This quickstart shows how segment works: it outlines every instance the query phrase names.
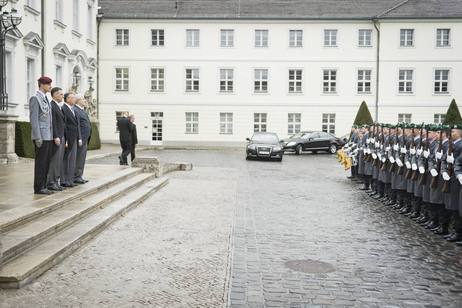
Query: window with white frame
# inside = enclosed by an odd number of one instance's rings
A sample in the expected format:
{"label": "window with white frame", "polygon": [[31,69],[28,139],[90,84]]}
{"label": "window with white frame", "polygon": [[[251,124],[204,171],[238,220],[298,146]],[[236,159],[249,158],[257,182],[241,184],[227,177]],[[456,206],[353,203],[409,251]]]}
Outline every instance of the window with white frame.
{"label": "window with white frame", "polygon": [[289,47],[302,47],[303,45],[303,30],[290,30],[289,33]]}
{"label": "window with white frame", "polygon": [[220,69],[220,92],[233,92],[234,90],[234,76],[233,69]]}
{"label": "window with white frame", "polygon": [[26,58],[26,90],[28,100],[34,93],[35,87],[35,59],[30,58]]}
{"label": "window with white frame", "polygon": [[414,29],[400,29],[400,47],[413,47],[414,45]]}
{"label": "window with white frame", "polygon": [[255,30],[255,47],[268,47],[268,39],[269,31],[267,30]]}
{"label": "window with white frame", "polygon": [[334,113],[323,113],[322,116],[322,131],[327,133],[334,134],[335,134],[335,118],[336,114]]}
{"label": "window with white frame", "polygon": [[254,132],[266,132],[267,130],[267,113],[254,113]]}
{"label": "window with white frame", "polygon": [[288,134],[295,134],[300,132],[301,130],[301,113],[288,113]]}
{"label": "window with white frame", "polygon": [[93,25],[94,19],[93,12],[93,6],[89,4],[88,3],[87,10],[87,36],[90,41],[93,37]]}
{"label": "window with white frame", "polygon": [[442,124],[444,122],[446,115],[447,114],[434,114],[434,124]]}
{"label": "window with white frame", "polygon": [[186,47],[199,47],[200,43],[200,30],[198,29],[187,29],[186,32]]}
{"label": "window with white frame", "polygon": [[220,113],[220,134],[233,134],[233,113]]}
{"label": "window with white frame", "polygon": [[55,84],[60,85],[62,84],[63,70],[62,66],[60,65],[56,65],[55,80]]}
{"label": "window with white frame", "polygon": [[450,29],[437,29],[437,33],[436,42],[437,47],[449,47],[450,45]]}
{"label": "window with white frame", "polygon": [[360,94],[364,94],[371,93],[371,70],[360,69],[359,71],[358,69],[357,80],[357,92]]}
{"label": "window with white frame", "polygon": [[129,29],[116,29],[116,45],[119,46],[128,46],[129,44]]}
{"label": "window with white frame", "polygon": [[337,45],[337,30],[333,29],[328,29],[324,30],[324,46],[329,47],[336,47]]}
{"label": "window with white frame", "polygon": [[189,68],[185,70],[186,74],[186,92],[199,92],[200,81],[199,77],[199,69],[195,68]]}
{"label": "window with white frame", "polygon": [[220,46],[223,47],[234,47],[234,30],[226,29],[222,29],[220,32]]}
{"label": "window with white frame", "polygon": [[254,92],[257,93],[267,93],[268,91],[268,69],[255,69],[254,74]]}
{"label": "window with white frame", "polygon": [[360,29],[358,32],[358,43],[359,47],[371,47],[372,45],[372,30],[370,29]]}
{"label": "window with white frame", "polygon": [[398,123],[411,123],[412,118],[412,114],[408,113],[399,113],[398,116]]}
{"label": "window with white frame", "polygon": [[407,69],[403,69],[399,70],[399,80],[398,87],[399,93],[413,93],[413,70]]}
{"label": "window with white frame", "polygon": [[199,132],[199,113],[197,112],[187,112],[185,113],[186,121],[186,134],[198,134]]}
{"label": "window with white frame", "polygon": [[301,93],[302,91],[302,81],[303,71],[300,69],[290,69],[289,72],[289,93]]}
{"label": "window with white frame", "polygon": [[129,91],[129,69],[127,68],[115,68],[115,91],[120,92],[124,92]]}
{"label": "window with white frame", "polygon": [[326,93],[336,93],[337,85],[337,70],[329,69],[325,69],[327,70],[323,70],[323,92]]}
{"label": "window with white frame", "polygon": [[151,68],[151,92],[164,92],[165,80],[164,68]]}
{"label": "window with white frame", "polygon": [[80,23],[80,5],[79,0],[73,0],[73,30],[77,32],[79,32],[80,28],[79,21]]}
{"label": "window with white frame", "polygon": [[63,22],[63,10],[64,0],[56,0],[55,5],[55,19],[61,22]]}
{"label": "window with white frame", "polygon": [[151,42],[152,46],[164,46],[165,42],[165,33],[163,29],[152,29],[151,32]]}
{"label": "window with white frame", "polygon": [[447,69],[436,69],[434,72],[434,93],[437,94],[448,94],[449,92],[449,70]]}

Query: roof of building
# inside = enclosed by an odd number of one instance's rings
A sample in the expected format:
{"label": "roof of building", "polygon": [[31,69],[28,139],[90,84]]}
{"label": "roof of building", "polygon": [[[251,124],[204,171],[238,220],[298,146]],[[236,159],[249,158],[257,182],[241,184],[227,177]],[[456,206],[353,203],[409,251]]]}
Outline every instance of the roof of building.
{"label": "roof of building", "polygon": [[301,19],[314,20],[343,19],[347,20],[381,18],[411,19],[426,18],[462,18],[462,0],[100,0],[101,11],[103,18],[124,19],[263,19]]}

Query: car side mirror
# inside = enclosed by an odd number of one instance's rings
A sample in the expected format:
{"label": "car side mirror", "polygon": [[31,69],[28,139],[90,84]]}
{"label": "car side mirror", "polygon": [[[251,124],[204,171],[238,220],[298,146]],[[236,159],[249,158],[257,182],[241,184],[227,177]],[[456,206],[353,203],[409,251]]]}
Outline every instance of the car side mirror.
{"label": "car side mirror", "polygon": [[312,141],[314,139],[310,137],[309,139],[308,137],[308,141]]}
{"label": "car side mirror", "polygon": [[246,138],[246,141],[250,142],[250,138]]}

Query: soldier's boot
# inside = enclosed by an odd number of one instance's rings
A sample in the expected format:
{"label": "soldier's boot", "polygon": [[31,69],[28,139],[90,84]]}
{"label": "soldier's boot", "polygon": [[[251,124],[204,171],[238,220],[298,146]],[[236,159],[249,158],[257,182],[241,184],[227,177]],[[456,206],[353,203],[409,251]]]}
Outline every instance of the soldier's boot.
{"label": "soldier's boot", "polygon": [[447,224],[441,224],[441,225],[438,229],[434,231],[435,234],[440,235],[445,235],[449,234],[449,225]]}

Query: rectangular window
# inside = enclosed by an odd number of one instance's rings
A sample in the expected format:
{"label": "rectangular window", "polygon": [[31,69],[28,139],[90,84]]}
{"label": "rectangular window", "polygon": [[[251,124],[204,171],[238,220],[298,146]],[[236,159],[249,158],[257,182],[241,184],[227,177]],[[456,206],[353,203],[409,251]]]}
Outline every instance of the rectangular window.
{"label": "rectangular window", "polygon": [[129,30],[127,29],[116,29],[116,45],[119,46],[128,46],[129,44]]}
{"label": "rectangular window", "polygon": [[267,113],[254,113],[254,132],[266,132],[267,130]]}
{"label": "rectangular window", "polygon": [[185,113],[186,117],[186,134],[198,134],[199,132],[199,113],[197,112],[187,112]]}
{"label": "rectangular window", "polygon": [[162,68],[151,68],[151,92],[164,92],[165,80],[164,69]]}
{"label": "rectangular window", "polygon": [[58,65],[56,65],[55,82],[55,84],[60,85],[62,84],[62,74],[63,76],[62,71],[63,71],[62,66]]}
{"label": "rectangular window", "polygon": [[445,69],[436,69],[434,73],[434,93],[437,94],[448,94],[449,92],[448,86],[449,84],[449,70]]}
{"label": "rectangular window", "polygon": [[220,69],[220,92],[233,92],[234,88],[233,71],[233,69]]}
{"label": "rectangular window", "polygon": [[77,32],[79,32],[80,11],[80,5],[79,0],[74,0],[73,3],[73,30]]}
{"label": "rectangular window", "polygon": [[337,45],[337,30],[329,29],[325,30],[324,31],[324,46],[329,47],[336,47]]}
{"label": "rectangular window", "polygon": [[65,0],[56,0],[56,4],[55,8],[56,10],[55,15],[55,19],[59,21],[63,22],[63,1]]}
{"label": "rectangular window", "polygon": [[399,93],[413,93],[413,70],[402,69],[404,70],[399,70],[399,82],[398,86],[399,90]]}
{"label": "rectangular window", "polygon": [[27,99],[29,99],[35,92],[34,93],[35,87],[35,60],[27,57],[26,62],[26,87]]}
{"label": "rectangular window", "polygon": [[371,47],[372,45],[372,30],[368,29],[360,29],[358,33],[359,37],[358,42],[358,46],[361,47]]}
{"label": "rectangular window", "polygon": [[412,118],[412,114],[408,113],[401,113],[399,114],[398,115],[398,123],[411,123]]}
{"label": "rectangular window", "polygon": [[300,132],[301,130],[301,113],[289,113],[288,116],[288,134],[295,134]]}
{"label": "rectangular window", "polygon": [[187,29],[186,32],[186,47],[199,47],[200,45],[200,30],[196,29]]}
{"label": "rectangular window", "polygon": [[268,69],[255,69],[254,74],[254,92],[257,93],[267,93],[268,91]]}
{"label": "rectangular window", "polygon": [[289,46],[292,47],[302,47],[303,45],[303,30],[290,30],[289,33]]}
{"label": "rectangular window", "polygon": [[164,30],[162,29],[153,29],[152,28],[151,33],[152,46],[164,46],[165,42],[165,37]]}
{"label": "rectangular window", "polygon": [[444,114],[434,114],[434,124],[442,124],[444,122],[446,115]]}
{"label": "rectangular window", "polygon": [[220,32],[220,46],[223,47],[234,47],[234,30],[228,30],[222,29]]}
{"label": "rectangular window", "polygon": [[336,79],[337,81],[337,71],[335,70],[323,70],[323,92],[326,93],[336,93],[336,88],[337,84]]}
{"label": "rectangular window", "polygon": [[123,117],[123,114],[127,114],[130,112],[126,111],[118,111],[114,112],[116,113],[116,132],[119,132],[118,126],[117,124],[119,120]]}
{"label": "rectangular window", "polygon": [[233,134],[233,113],[220,113],[220,134]]}
{"label": "rectangular window", "polygon": [[267,30],[255,30],[255,47],[268,47],[268,37],[269,31]]}
{"label": "rectangular window", "polygon": [[120,92],[124,92],[129,91],[129,69],[127,68],[116,68],[115,71],[115,91]]}
{"label": "rectangular window", "polygon": [[437,36],[436,43],[437,47],[449,47],[450,45],[450,29],[437,29]]}
{"label": "rectangular window", "polygon": [[400,47],[413,47],[414,45],[414,29],[400,29]]}
{"label": "rectangular window", "polygon": [[199,92],[200,81],[199,76],[199,69],[186,69],[186,92]]}
{"label": "rectangular window", "polygon": [[334,134],[335,134],[335,113],[325,113],[323,114],[322,115],[322,131],[327,133]]}
{"label": "rectangular window", "polygon": [[371,93],[371,70],[358,70],[357,81],[357,92],[360,94],[364,94]]}
{"label": "rectangular window", "polygon": [[290,70],[289,71],[289,93],[301,93],[302,91],[302,70],[300,69],[292,69]]}

